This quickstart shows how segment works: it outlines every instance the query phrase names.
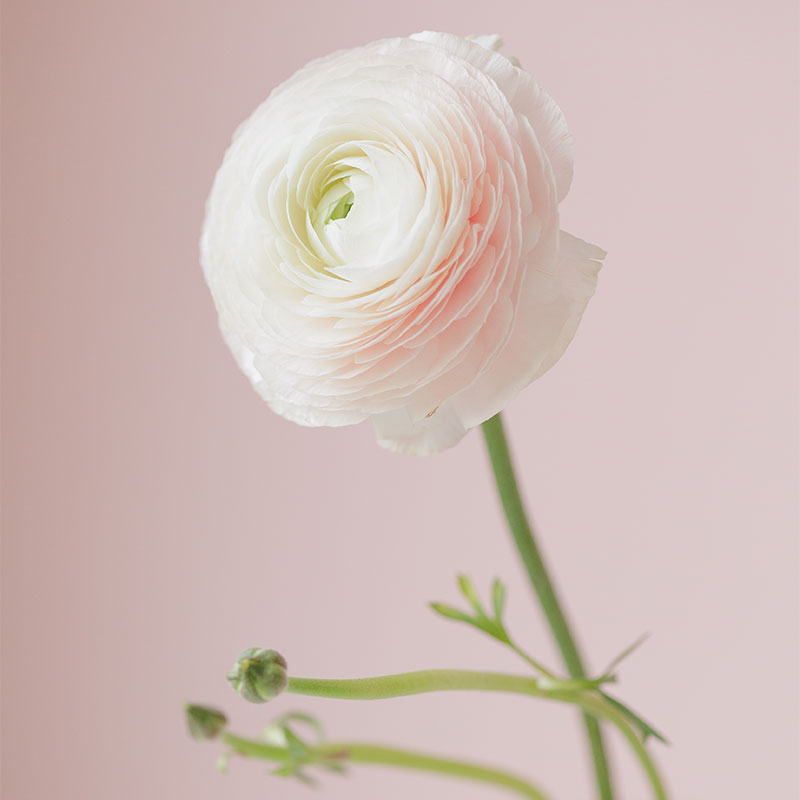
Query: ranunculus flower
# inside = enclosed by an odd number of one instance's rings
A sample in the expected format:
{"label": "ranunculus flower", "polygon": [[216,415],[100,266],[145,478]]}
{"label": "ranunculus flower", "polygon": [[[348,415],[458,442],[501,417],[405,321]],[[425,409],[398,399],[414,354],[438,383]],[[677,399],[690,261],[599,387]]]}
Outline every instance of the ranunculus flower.
{"label": "ranunculus flower", "polygon": [[276,413],[305,426],[350,425],[371,418],[381,444],[403,453],[428,454],[453,445],[470,429],[497,413],[525,386],[546,371],[563,353],[594,290],[603,251],[559,230],[558,204],[568,191],[572,172],[572,142],[560,109],[516,63],[497,52],[497,36],[468,40],[454,35],[426,32],[409,37],[383,40],[313,61],[276,89],[237,130],[210,194],[201,247],[203,269],[218,309],[222,333],[242,370]]}

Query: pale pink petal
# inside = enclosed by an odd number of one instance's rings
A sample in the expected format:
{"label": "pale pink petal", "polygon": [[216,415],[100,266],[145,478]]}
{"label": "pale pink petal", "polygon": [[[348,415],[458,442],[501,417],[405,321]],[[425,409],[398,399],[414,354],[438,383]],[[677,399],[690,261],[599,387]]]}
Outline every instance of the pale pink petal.
{"label": "pale pink petal", "polygon": [[550,279],[559,291],[555,296],[542,290],[541,277],[534,268],[528,275],[522,289],[512,338],[487,371],[471,386],[453,399],[453,405],[466,428],[474,427],[499,412],[526,386],[545,372],[559,359],[574,336],[588,302],[594,292],[598,274],[605,251],[563,231],[560,237],[557,277]]}

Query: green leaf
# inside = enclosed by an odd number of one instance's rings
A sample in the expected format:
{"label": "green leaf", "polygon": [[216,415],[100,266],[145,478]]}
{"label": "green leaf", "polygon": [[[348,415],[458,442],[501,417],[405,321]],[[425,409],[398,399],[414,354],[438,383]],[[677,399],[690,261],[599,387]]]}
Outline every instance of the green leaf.
{"label": "green leaf", "polygon": [[308,714],[296,712],[288,712],[279,718],[276,722],[282,729],[288,728],[291,723],[300,722],[310,727],[316,735],[318,742],[322,742],[325,738],[323,726],[316,718]]}
{"label": "green leaf", "polygon": [[627,717],[627,718],[639,731],[643,742],[646,742],[649,737],[653,737],[666,745],[670,744],[668,740],[663,735],[640,716],[621,702],[601,690],[600,694],[613,706]]}
{"label": "green leaf", "polygon": [[469,577],[464,575],[458,575],[458,585],[462,593],[470,603],[479,616],[485,616],[483,609],[473,583]]}
{"label": "green leaf", "polygon": [[286,737],[289,755],[293,763],[299,764],[309,762],[311,754],[309,748],[287,725],[283,725],[283,731]]}
{"label": "green leaf", "polygon": [[451,607],[437,603],[431,603],[430,606],[435,612],[446,618],[465,623],[470,625],[505,643],[509,642],[508,636],[503,626],[494,621],[487,618],[483,615],[475,617],[471,617],[467,614]]}
{"label": "green leaf", "polygon": [[323,757],[316,755],[314,751],[293,729],[293,725],[300,723],[311,729],[318,743],[324,741],[324,729],[315,717],[304,713],[290,712],[275,720],[263,733],[262,737],[265,741],[285,748],[285,761],[273,770],[272,774],[283,777],[294,777],[309,785],[315,785],[316,781],[306,771],[307,766],[317,766],[340,774],[344,771],[343,760],[347,758],[346,751]]}
{"label": "green leaf", "polygon": [[296,778],[308,786],[316,786],[316,781],[310,776],[297,764],[289,763],[272,770],[270,774],[281,777]]}
{"label": "green leaf", "polygon": [[467,614],[459,610],[441,603],[429,603],[432,610],[446,618],[468,623],[473,624],[475,620]]}
{"label": "green leaf", "polygon": [[467,613],[442,603],[431,603],[430,607],[437,613],[446,618],[469,624],[505,644],[511,644],[511,640],[501,621],[505,600],[505,587],[499,579],[494,580],[492,587],[492,601],[495,615],[494,619],[490,619],[485,613],[473,583],[470,578],[464,575],[458,575],[458,585],[460,590],[475,611],[475,616],[471,616]]}
{"label": "green leaf", "polygon": [[310,787],[314,787],[317,785],[317,781],[309,775],[303,770],[297,769],[294,773],[294,777],[301,781],[301,782]]}
{"label": "green leaf", "polygon": [[496,621],[500,624],[502,617],[505,604],[506,592],[505,585],[497,578],[493,581],[492,592],[493,607]]}
{"label": "green leaf", "polygon": [[604,672],[605,675],[609,675],[619,664],[636,650],[643,645],[650,635],[649,633],[645,633],[637,639],[617,656],[617,657],[613,659]]}
{"label": "green leaf", "polygon": [[504,628],[493,620],[490,620],[484,617],[471,620],[472,624],[476,627],[494,638],[506,643],[508,642],[508,638]]}

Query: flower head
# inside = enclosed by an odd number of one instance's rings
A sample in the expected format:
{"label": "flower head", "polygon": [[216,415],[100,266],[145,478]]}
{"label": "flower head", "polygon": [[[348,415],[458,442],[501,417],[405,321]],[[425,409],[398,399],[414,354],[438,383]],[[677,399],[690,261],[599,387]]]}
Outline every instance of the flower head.
{"label": "flower head", "polygon": [[559,230],[558,204],[568,190],[572,173],[572,142],[560,109],[515,62],[498,53],[499,37],[477,37],[474,42],[454,35],[426,32],[409,37],[384,40],[313,61],[274,91],[238,129],[215,180],[208,204],[201,246],[201,262],[219,313],[221,331],[241,368],[274,411],[303,425],[348,425],[370,418],[383,445],[402,452],[426,454],[454,445],[467,431],[497,413],[526,385],[547,370],[563,353],[593,292],[603,251]]}

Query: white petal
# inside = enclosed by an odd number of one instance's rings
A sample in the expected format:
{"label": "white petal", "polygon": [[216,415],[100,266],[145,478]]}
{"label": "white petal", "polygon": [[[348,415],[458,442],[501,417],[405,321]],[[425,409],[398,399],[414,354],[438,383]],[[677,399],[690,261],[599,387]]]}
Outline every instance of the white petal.
{"label": "white petal", "polygon": [[413,421],[407,410],[403,409],[374,416],[372,418],[379,445],[396,452],[409,455],[429,455],[453,447],[463,438],[467,430],[450,404],[445,405],[431,412],[429,416],[419,421]]}
{"label": "white petal", "polygon": [[[502,38],[496,34],[485,34],[483,35],[472,35],[467,37],[468,40],[474,42],[487,49],[492,51],[499,52],[504,44]],[[514,57],[503,54],[514,66],[519,66],[519,61]]]}

